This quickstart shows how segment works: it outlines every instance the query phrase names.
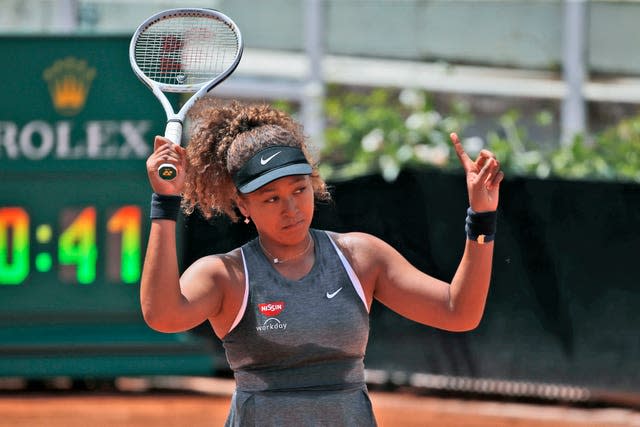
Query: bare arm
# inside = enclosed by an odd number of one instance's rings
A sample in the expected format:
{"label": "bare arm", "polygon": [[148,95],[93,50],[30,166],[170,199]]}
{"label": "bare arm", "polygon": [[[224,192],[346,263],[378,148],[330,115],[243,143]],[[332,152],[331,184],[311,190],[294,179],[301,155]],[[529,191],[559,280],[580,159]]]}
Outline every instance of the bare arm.
{"label": "bare arm", "polygon": [[[370,295],[401,315],[418,322],[447,330],[462,331],[473,329],[479,324],[483,314],[490,281],[494,243],[490,242],[483,244],[470,240],[466,241],[464,252],[457,270],[450,284],[432,277],[416,269],[393,248],[381,240],[369,235],[356,233],[340,237],[355,266],[357,272],[364,277],[365,289]],[[497,209],[499,188],[503,175],[495,158],[489,151],[483,150],[475,162],[465,153],[456,134],[452,134],[451,138],[457,154],[465,171],[470,205],[475,212],[492,212]]]}
{"label": "bare arm", "polygon": [[140,294],[142,313],[147,324],[154,329],[163,332],[181,332],[192,328],[210,318],[214,318],[219,314],[224,295],[225,281],[216,272],[222,263],[218,258],[212,256],[199,260],[187,269],[181,279],[179,275],[175,241],[175,222],[166,220],[153,220],[142,274]]}
{"label": "bare arm", "polygon": [[151,226],[141,279],[140,296],[141,307],[144,318],[148,325],[155,329],[162,331],[168,331],[165,325],[162,325],[162,311],[175,312],[182,302],[182,296],[179,283],[179,274],[176,249],[176,222],[169,220],[153,220]]}
{"label": "bare arm", "polygon": [[377,247],[377,262],[380,266],[374,285],[374,297],[393,310],[412,320],[438,328],[453,331],[464,331],[474,329],[479,323],[482,317],[490,282],[493,243],[482,245],[467,239],[464,253],[458,268],[450,284],[430,276],[418,270],[396,251],[385,243],[380,241],[370,246]]}
{"label": "bare arm", "polygon": [[[154,329],[164,332],[178,332],[192,328],[205,320],[218,314],[224,294],[224,287],[215,283],[216,275],[221,263],[213,258],[199,261],[189,268],[180,280],[176,249],[176,222],[168,219],[154,219],[152,221],[141,280],[140,297],[142,313],[148,325]],[[184,150],[162,138],[157,137],[154,146],[154,151],[147,161],[147,170],[152,187],[156,193],[167,195],[179,195],[184,184]],[[157,168],[160,164],[169,162],[175,164],[178,170],[178,175],[174,180],[164,181],[158,177]]]}

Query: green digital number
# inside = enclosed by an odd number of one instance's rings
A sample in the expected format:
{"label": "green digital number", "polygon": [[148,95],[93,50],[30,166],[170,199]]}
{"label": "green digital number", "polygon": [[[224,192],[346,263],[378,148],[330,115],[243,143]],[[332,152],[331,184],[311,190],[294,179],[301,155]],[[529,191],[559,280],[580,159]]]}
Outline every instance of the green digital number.
{"label": "green digital number", "polygon": [[116,270],[119,277],[111,277],[128,284],[136,283],[140,279],[141,273],[141,247],[140,243],[141,223],[141,209],[137,206],[130,205],[121,207],[112,214],[107,223],[107,230],[111,236],[120,236],[120,248],[109,248],[110,255],[120,252],[120,268]]}
{"label": "green digital number", "polygon": [[0,285],[17,285],[23,282],[29,273],[29,256],[30,252],[29,245],[29,215],[24,209],[17,207],[0,208]]}
{"label": "green digital number", "polygon": [[61,266],[75,266],[75,280],[81,284],[90,284],[96,279],[96,265],[98,252],[96,244],[96,211],[94,207],[88,207],[83,209],[63,231],[59,238],[58,245],[58,261]]}

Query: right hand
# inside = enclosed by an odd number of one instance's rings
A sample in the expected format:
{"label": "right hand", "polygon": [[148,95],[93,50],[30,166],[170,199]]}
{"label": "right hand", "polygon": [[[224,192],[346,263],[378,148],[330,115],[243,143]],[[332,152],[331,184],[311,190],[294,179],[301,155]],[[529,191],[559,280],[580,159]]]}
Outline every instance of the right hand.
{"label": "right hand", "polygon": [[[148,158],[146,162],[146,166],[149,179],[153,191],[158,194],[169,195],[181,195],[184,187],[186,167],[186,152],[184,148],[161,136],[156,136],[154,142],[154,151]],[[163,180],[158,173],[158,168],[165,163],[169,163],[174,165],[177,169],[177,176],[171,180]]]}

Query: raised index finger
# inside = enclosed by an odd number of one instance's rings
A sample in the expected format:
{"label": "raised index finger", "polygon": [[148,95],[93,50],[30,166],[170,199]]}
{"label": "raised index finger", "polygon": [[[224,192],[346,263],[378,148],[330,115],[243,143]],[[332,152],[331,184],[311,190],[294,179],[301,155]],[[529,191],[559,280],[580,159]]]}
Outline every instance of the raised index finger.
{"label": "raised index finger", "polygon": [[463,167],[467,172],[472,169],[474,163],[464,150],[456,133],[450,133],[450,137],[455,149],[457,155]]}

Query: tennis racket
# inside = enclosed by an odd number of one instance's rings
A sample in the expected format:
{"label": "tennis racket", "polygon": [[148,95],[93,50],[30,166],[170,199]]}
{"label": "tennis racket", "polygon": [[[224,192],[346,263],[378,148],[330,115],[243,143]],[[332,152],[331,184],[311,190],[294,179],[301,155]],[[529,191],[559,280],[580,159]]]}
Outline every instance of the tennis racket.
{"label": "tennis racket", "polygon": [[[162,11],[146,19],[136,30],[130,42],[129,55],[132,68],[137,77],[150,89],[163,106],[167,116],[167,123],[164,136],[175,144],[180,144],[184,119],[188,111],[195,102],[227,78],[236,68],[240,61],[243,49],[243,43],[240,31],[236,24],[225,15],[212,9],[196,8],[180,8]],[[165,93],[194,93],[176,113]],[[171,180],[177,176],[177,169],[170,163],[160,165],[158,172],[162,179]]]}

